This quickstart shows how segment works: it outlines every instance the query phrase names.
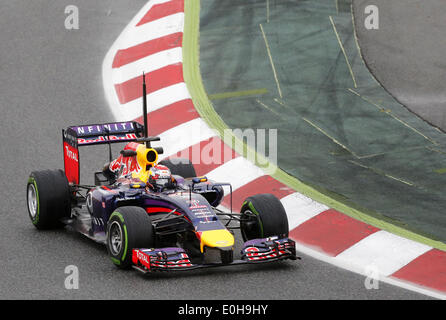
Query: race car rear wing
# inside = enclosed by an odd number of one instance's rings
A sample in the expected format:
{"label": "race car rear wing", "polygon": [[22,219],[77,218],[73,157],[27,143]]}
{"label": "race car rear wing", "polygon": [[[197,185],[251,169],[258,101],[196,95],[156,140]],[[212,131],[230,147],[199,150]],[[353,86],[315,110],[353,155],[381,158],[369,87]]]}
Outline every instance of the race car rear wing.
{"label": "race car rear wing", "polygon": [[80,177],[79,154],[79,146],[95,145],[102,144],[109,144],[123,142],[131,142],[146,136],[144,126],[137,122],[133,121],[129,122],[117,122],[101,124],[74,126],[69,126],[66,130],[62,130],[63,138],[64,167],[66,176],[69,182],[75,184],[79,184]]}
{"label": "race car rear wing", "polygon": [[68,128],[75,132],[78,139],[78,145],[88,145],[108,143],[123,142],[133,141],[143,136],[144,131],[144,127],[140,124],[136,122],[113,122],[115,123],[98,124],[92,125],[72,126]]}
{"label": "race car rear wing", "polygon": [[69,126],[66,130],[62,130],[63,136],[64,168],[68,182],[75,184],[79,184],[80,177],[79,156],[79,146],[105,144],[109,144],[109,155],[110,161],[112,160],[111,147],[112,143],[137,141],[145,143],[147,147],[150,147],[150,141],[159,141],[159,137],[148,137],[148,130],[147,107],[147,100],[146,75],[142,73],[143,81],[142,89],[143,103],[142,107],[143,115],[143,125],[135,121],[119,122],[101,124],[74,126]]}

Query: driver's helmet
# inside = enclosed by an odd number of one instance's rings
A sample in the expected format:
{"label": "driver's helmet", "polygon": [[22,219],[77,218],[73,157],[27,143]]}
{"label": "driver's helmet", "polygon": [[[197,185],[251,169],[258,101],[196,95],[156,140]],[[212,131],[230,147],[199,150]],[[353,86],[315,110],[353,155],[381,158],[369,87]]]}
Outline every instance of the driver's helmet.
{"label": "driver's helmet", "polygon": [[156,165],[150,169],[148,182],[156,189],[161,190],[164,188],[169,187],[173,185],[173,179],[170,171],[169,168],[163,165]]}

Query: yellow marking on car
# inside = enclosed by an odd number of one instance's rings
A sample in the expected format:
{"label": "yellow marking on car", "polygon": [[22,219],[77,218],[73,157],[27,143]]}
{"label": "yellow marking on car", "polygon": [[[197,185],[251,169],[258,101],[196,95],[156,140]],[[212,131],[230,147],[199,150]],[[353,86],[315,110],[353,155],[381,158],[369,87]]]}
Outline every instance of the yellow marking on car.
{"label": "yellow marking on car", "polygon": [[[157,163],[158,159],[158,154],[156,150],[152,148],[148,148],[143,144],[139,144],[136,151],[137,152],[136,159],[140,168],[142,168],[137,172],[133,172],[132,174],[132,178],[136,178],[146,183],[147,183],[148,179],[150,175],[150,168]],[[156,153],[155,154],[155,158],[154,161],[149,161],[147,158],[147,154],[152,152]],[[148,169],[149,166],[149,171]]]}
{"label": "yellow marking on car", "polygon": [[234,236],[226,229],[219,229],[217,230],[210,230],[202,232],[200,238],[201,242],[200,245],[200,249],[203,254],[204,248],[205,246],[213,248],[224,247],[232,247],[234,244]]}

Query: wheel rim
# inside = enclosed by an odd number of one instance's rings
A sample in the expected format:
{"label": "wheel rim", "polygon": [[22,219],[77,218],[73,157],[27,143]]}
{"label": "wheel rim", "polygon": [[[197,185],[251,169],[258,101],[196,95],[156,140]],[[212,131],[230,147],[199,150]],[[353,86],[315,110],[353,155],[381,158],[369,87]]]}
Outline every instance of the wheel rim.
{"label": "wheel rim", "polygon": [[259,234],[259,217],[255,214],[249,210],[245,210],[243,213],[243,218],[248,220],[242,222],[242,227],[241,229],[242,237],[246,240],[257,238]]}
{"label": "wheel rim", "polygon": [[123,239],[121,226],[118,222],[114,221],[111,225],[109,231],[109,244],[110,251],[114,256],[118,255],[121,251],[122,247],[122,243]]}
{"label": "wheel rim", "polygon": [[28,200],[28,210],[30,215],[33,219],[36,217],[38,209],[38,204],[36,188],[35,188],[34,184],[29,184],[28,187],[27,202]]}

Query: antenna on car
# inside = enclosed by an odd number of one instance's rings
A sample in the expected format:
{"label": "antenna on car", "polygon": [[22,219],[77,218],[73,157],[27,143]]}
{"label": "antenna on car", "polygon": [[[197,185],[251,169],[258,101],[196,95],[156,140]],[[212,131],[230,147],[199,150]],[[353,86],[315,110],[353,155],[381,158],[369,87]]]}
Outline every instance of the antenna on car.
{"label": "antenna on car", "polygon": [[111,163],[113,159],[112,152],[111,142],[110,137],[110,130],[106,127],[104,125],[104,130],[106,134],[108,143],[109,157],[109,162]]}
{"label": "antenna on car", "polygon": [[[142,75],[143,77],[142,81],[143,87],[143,97],[142,102],[143,100],[143,113],[144,129],[143,127],[144,134],[142,138],[137,138],[136,141],[141,143],[144,142],[147,148],[152,148],[151,145],[151,141],[160,141],[160,137],[156,136],[149,136],[148,133],[148,129],[149,129],[148,125],[147,104],[147,91],[145,74],[144,71]],[[162,147],[156,147],[155,149],[159,155],[163,153],[163,151]]]}
{"label": "antenna on car", "polygon": [[[147,108],[147,99],[146,95],[147,93],[145,77],[145,73],[143,72],[143,109],[144,129],[144,138],[148,138],[148,127]],[[146,147],[151,147],[150,142],[151,141],[146,141]]]}

